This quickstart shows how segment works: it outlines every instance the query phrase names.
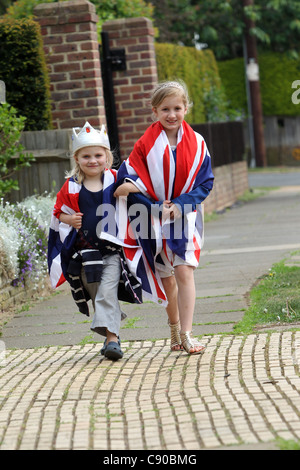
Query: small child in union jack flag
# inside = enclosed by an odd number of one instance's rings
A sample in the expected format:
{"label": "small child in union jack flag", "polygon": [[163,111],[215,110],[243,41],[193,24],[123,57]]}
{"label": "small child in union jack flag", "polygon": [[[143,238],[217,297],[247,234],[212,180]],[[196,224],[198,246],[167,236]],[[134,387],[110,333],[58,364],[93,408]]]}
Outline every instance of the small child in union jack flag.
{"label": "small child in union jack flag", "polygon": [[[185,84],[178,81],[168,81],[158,84],[152,95],[151,104],[156,120],[136,143],[128,159],[124,161],[118,171],[118,187],[114,194],[118,197],[126,196],[132,204],[145,204],[151,213],[152,225],[151,237],[143,237],[136,233],[136,237],[143,248],[144,256],[153,268],[156,278],[161,280],[168,302],[166,309],[171,330],[171,349],[177,351],[184,348],[189,354],[201,354],[206,349],[192,335],[192,325],[195,303],[194,269],[198,266],[203,239],[203,217],[201,204],[209,194],[213,186],[214,177],[212,172],[210,155],[203,137],[192,129],[184,119],[189,107],[189,98]],[[160,211],[153,211],[153,206],[159,207]]]}
{"label": "small child in union jack flag", "polygon": [[115,360],[122,358],[123,354],[119,335],[121,319],[125,317],[119,305],[119,300],[135,303],[141,303],[140,283],[132,275],[128,268],[122,249],[123,242],[118,238],[118,229],[116,223],[116,200],[113,195],[117,176],[117,171],[110,168],[113,161],[109,140],[104,125],[99,132],[87,122],[79,133],[73,128],[72,141],[72,149],[75,167],[67,175],[66,182],[58,193],[51,221],[48,245],[48,261],[50,278],[53,289],[57,287],[67,280],[70,284],[73,297],[80,311],[84,314],[89,315],[88,300],[92,300],[95,311],[91,327],[92,331],[106,337],[101,353],[108,359]]}

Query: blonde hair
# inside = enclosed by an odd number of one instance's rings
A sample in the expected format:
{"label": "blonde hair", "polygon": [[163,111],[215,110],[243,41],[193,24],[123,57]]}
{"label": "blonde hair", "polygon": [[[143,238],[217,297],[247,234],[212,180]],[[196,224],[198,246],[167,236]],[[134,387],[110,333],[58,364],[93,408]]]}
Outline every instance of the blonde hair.
{"label": "blonde hair", "polygon": [[181,80],[171,80],[161,82],[157,84],[152,93],[151,104],[152,108],[155,108],[159,106],[165,98],[170,96],[175,95],[181,98],[184,104],[187,109],[191,107],[192,103],[190,102],[189,97],[188,91],[185,83]]}
{"label": "blonde hair", "polygon": [[[82,150],[83,149],[78,149],[73,155],[73,156],[75,163],[74,167],[71,170],[67,172],[65,178],[68,178],[73,177],[77,183],[82,184],[84,180],[85,176],[84,172],[81,169],[78,163],[75,158],[80,150]],[[105,150],[106,156],[106,168],[108,169],[112,167],[113,161],[113,154],[110,150],[105,148],[106,147],[101,147]]]}

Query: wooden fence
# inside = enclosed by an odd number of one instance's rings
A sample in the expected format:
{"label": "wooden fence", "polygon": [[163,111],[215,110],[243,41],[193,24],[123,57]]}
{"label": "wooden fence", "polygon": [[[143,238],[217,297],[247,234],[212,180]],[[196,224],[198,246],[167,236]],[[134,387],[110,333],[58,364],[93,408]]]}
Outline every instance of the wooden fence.
{"label": "wooden fence", "polygon": [[65,173],[70,170],[71,166],[70,151],[70,130],[49,130],[45,131],[31,131],[23,132],[20,141],[26,150],[26,152],[32,153],[36,160],[30,167],[24,167],[13,176],[18,180],[19,191],[12,191],[9,197],[9,202],[16,202],[34,194],[42,194],[46,191],[49,192],[53,190],[57,192],[63,184],[65,180]]}
{"label": "wooden fence", "polygon": [[300,166],[300,116],[269,116],[264,118],[264,131],[267,160],[267,164],[270,166],[284,165],[289,166]]}
{"label": "wooden fence", "polygon": [[191,125],[193,129],[204,137],[212,159],[212,165],[214,168],[244,160],[246,158],[245,154],[244,131],[244,126],[243,122],[233,121],[231,122],[211,123],[197,124]]}

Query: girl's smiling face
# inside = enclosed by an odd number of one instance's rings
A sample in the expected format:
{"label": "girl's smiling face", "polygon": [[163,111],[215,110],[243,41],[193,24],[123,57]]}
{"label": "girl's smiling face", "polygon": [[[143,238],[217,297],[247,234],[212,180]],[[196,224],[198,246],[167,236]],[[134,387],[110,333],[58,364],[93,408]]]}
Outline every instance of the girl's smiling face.
{"label": "girl's smiling face", "polygon": [[167,134],[168,135],[176,135],[182,123],[187,112],[187,109],[183,102],[182,98],[175,94],[167,97],[156,107],[152,109],[157,119],[159,120]]}
{"label": "girl's smiling face", "polygon": [[106,168],[107,160],[106,152],[105,148],[98,146],[90,146],[79,150],[74,158],[77,162],[85,176],[88,177],[100,176]]}

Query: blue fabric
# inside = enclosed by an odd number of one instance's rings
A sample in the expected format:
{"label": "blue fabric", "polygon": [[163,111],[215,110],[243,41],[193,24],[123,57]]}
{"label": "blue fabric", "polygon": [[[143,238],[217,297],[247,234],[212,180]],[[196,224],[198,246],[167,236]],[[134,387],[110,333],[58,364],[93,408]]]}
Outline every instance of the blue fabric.
{"label": "blue fabric", "polygon": [[84,238],[90,245],[98,249],[100,240],[96,233],[96,229],[97,225],[101,218],[100,216],[96,216],[97,209],[100,204],[102,204],[103,196],[103,191],[92,192],[86,189],[83,183],[81,190],[79,194],[79,206],[80,210],[83,214],[81,232],[83,232]]}

